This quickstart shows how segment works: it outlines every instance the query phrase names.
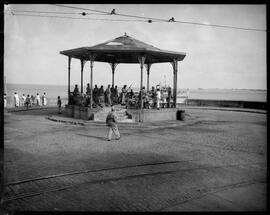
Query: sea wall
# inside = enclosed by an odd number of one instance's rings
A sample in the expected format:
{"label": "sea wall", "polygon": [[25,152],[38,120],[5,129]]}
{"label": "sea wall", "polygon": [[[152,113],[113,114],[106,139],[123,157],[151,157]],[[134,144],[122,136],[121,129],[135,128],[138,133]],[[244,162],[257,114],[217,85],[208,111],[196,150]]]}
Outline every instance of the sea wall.
{"label": "sea wall", "polygon": [[[202,106],[221,107],[225,107],[238,108],[242,108],[257,109],[266,110],[267,108],[267,102],[240,101],[222,100],[211,100],[193,99],[188,99],[186,105],[191,106]],[[180,106],[184,104],[177,104],[177,107],[182,107]]]}

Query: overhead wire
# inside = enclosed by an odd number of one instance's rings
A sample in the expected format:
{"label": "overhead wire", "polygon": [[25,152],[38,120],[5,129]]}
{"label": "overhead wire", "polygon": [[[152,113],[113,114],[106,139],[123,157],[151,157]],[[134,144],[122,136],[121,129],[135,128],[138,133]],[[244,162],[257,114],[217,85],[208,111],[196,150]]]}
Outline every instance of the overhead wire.
{"label": "overhead wire", "polygon": [[211,24],[201,23],[194,22],[178,21],[173,21],[175,22],[185,24],[191,24],[205,26],[216,27],[229,28],[234,29],[245,30],[260,31],[266,31],[265,29],[261,29],[249,28],[238,27],[234,26],[222,25]]}
{"label": "overhead wire", "polygon": [[[12,12],[19,12],[34,13],[38,13],[53,14],[73,14],[82,15],[82,13],[76,12],[60,12],[44,11],[38,11],[22,10],[12,10]],[[83,13],[86,15],[102,15],[104,14],[96,13]]]}
{"label": "overhead wire", "polygon": [[[175,17],[170,18],[169,20],[165,19],[155,18],[142,16],[132,15],[117,13],[116,14],[115,9],[112,10],[114,11],[113,15],[123,16],[128,17],[136,18],[147,19],[150,24],[153,20],[157,21],[166,22],[172,22],[176,23],[189,24],[205,26],[215,27],[228,28],[241,30],[245,30],[262,31],[266,31],[266,29],[247,28],[234,26],[225,25],[209,24],[195,22],[185,21],[178,21],[173,18]],[[74,9],[87,10],[94,11],[106,14],[112,15],[113,14],[105,11],[89,9],[90,8],[85,8],[70,6],[55,4],[54,5],[61,7],[73,8]]]}
{"label": "overhead wire", "polygon": [[91,9],[77,7],[71,6],[62,5],[56,4],[51,4],[59,7],[63,7],[75,9],[86,10],[90,11],[97,12],[105,14],[110,14],[110,13],[103,11]]}
{"label": "overhead wire", "polygon": [[[97,13],[77,12],[61,12],[41,11],[19,10],[10,10],[11,14],[15,15],[26,16],[35,16],[44,17],[61,18],[74,19],[78,19],[106,21],[114,21],[133,22],[131,21],[138,22],[146,22],[150,23],[155,22],[169,22],[173,23],[190,24],[204,26],[214,27],[218,27],[232,29],[244,30],[255,31],[266,31],[266,29],[262,29],[250,28],[241,27],[225,25],[211,24],[195,22],[185,21],[175,20],[174,17],[170,18],[169,20],[157,18],[148,17],[133,15],[126,14],[116,13],[114,8],[111,12],[109,12],[103,11],[86,8],[71,6],[62,5],[56,4],[51,4],[55,6],[68,8],[91,11]],[[131,19],[133,20],[121,19],[117,19],[85,18],[75,17],[55,16],[33,15],[33,13],[55,14],[71,14],[84,15],[82,16],[89,15],[104,15],[123,16],[133,18],[138,18],[141,20],[137,20]],[[32,15],[26,14],[18,14],[18,12],[31,13],[32,13]]]}
{"label": "overhead wire", "polygon": [[[128,17],[135,18],[139,18],[143,19],[159,21],[168,22],[168,20],[164,19],[155,18],[149,17],[145,17],[125,14],[117,13],[113,13],[113,15],[123,16]],[[85,8],[70,6],[56,4],[52,4],[56,6],[70,8],[75,9],[86,10],[98,12],[108,15],[112,15],[112,13],[110,12],[103,11],[99,10],[89,9],[90,8]]]}
{"label": "overhead wire", "polygon": [[117,19],[113,19],[91,18],[74,17],[60,16],[50,16],[42,15],[26,14],[14,13],[11,15],[24,16],[35,17],[39,17],[56,18],[73,19],[88,20],[105,21],[111,21],[128,22],[145,22],[147,21],[141,20],[131,20]]}

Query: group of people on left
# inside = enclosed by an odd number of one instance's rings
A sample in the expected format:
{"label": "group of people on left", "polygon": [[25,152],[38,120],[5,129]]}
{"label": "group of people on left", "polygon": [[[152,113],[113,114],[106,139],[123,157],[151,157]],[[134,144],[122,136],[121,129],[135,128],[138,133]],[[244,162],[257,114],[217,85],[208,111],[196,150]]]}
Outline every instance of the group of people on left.
{"label": "group of people on left", "polygon": [[44,93],[41,98],[38,92],[36,96],[31,95],[30,97],[29,93],[26,97],[24,93],[20,98],[17,92],[14,92],[14,105],[17,109],[20,106],[24,106],[28,108],[34,106],[32,105],[41,106],[46,106],[47,104],[47,100],[45,91]]}

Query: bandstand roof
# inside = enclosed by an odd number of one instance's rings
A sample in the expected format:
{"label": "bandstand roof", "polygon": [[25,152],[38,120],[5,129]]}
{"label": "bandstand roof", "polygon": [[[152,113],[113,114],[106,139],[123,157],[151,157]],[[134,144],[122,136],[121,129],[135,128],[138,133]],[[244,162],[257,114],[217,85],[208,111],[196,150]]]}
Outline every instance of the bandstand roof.
{"label": "bandstand roof", "polygon": [[59,53],[74,58],[85,60],[89,60],[91,53],[96,55],[94,62],[95,61],[113,63],[139,63],[138,58],[139,56],[143,55],[147,56],[146,57],[145,63],[154,63],[171,62],[175,59],[178,61],[182,61],[185,57],[187,53],[181,52],[169,51],[160,49],[148,44],[141,41],[135,39],[125,34],[125,35],[116,38],[94,46],[88,47],[83,47],[61,51]]}

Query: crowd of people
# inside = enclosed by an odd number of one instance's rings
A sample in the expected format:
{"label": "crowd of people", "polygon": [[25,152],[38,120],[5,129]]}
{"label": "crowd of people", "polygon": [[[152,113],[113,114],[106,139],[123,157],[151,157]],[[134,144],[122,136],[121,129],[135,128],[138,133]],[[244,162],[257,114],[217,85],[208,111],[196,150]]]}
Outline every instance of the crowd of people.
{"label": "crowd of people", "polygon": [[[28,109],[29,107],[36,106],[45,106],[47,105],[47,101],[46,95],[45,91],[41,98],[38,92],[36,96],[31,95],[30,97],[29,93],[26,97],[24,93],[20,98],[17,92],[14,92],[14,97],[13,95],[14,101],[14,107],[17,108],[21,106],[21,107],[25,107]],[[60,96],[57,97],[57,101],[58,113],[61,114],[62,112],[62,102]],[[7,106],[7,96],[5,92],[4,94],[4,108],[8,107]]]}
{"label": "crowd of people", "polygon": [[[20,98],[17,92],[14,92],[14,107],[17,108],[20,106],[23,106],[28,108],[34,106],[34,105],[39,106],[46,106],[47,104],[47,100],[45,91],[44,93],[41,97],[38,92],[36,96],[31,95],[30,97],[29,93],[26,97],[24,93]],[[5,102],[5,108],[6,106],[6,100]]]}
{"label": "crowd of people", "polygon": [[[99,88],[96,84],[93,89],[93,101],[92,107],[98,107],[110,106],[120,104],[129,108],[141,108],[141,97],[143,102],[142,106],[143,108],[152,109],[168,108],[172,107],[172,90],[170,86],[166,87],[160,87],[160,85],[152,86],[151,90],[147,91],[143,86],[141,92],[134,92],[130,85],[128,88],[126,84],[119,90],[117,85],[113,86],[112,87],[109,83],[105,89],[102,84]],[[36,96],[28,94],[26,97],[24,93],[20,98],[17,92],[14,92],[14,107],[17,108],[20,106],[23,106],[27,108],[34,106],[47,106],[47,101],[46,94],[45,91],[41,97],[37,92]],[[77,83],[74,89],[70,96],[70,104],[73,104],[85,106],[89,106],[91,98],[91,90],[89,82],[86,88],[86,93],[84,94],[80,93]],[[61,112],[61,101],[60,96],[57,99],[57,105],[59,108],[59,112]],[[4,107],[8,106],[7,105],[6,96],[4,93]]]}
{"label": "crowd of people", "polygon": [[[99,88],[96,84],[93,89],[93,107],[99,107],[110,106],[114,105],[119,104],[126,106],[130,108],[140,108],[141,98],[142,95],[143,108],[153,109],[154,108],[158,109],[163,108],[168,108],[172,107],[172,91],[170,86],[165,88],[161,88],[158,84],[156,87],[152,86],[152,88],[148,93],[145,88],[146,87],[142,87],[142,91],[138,93],[133,91],[131,88],[131,84],[128,88],[125,84],[120,91],[117,86],[118,85],[112,86],[109,84],[105,90],[102,84]],[[78,85],[76,84],[74,89],[70,96],[70,104],[78,104],[84,106],[89,106],[91,97],[91,91],[89,83],[87,85],[85,94],[81,94],[79,91]]]}

